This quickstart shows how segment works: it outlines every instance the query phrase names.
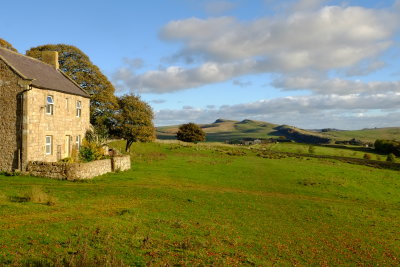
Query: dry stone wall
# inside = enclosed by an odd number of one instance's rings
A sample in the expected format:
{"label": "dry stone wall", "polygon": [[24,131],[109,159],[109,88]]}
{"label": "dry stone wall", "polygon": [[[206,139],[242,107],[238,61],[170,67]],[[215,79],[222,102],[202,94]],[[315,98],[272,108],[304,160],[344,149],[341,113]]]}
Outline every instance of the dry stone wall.
{"label": "dry stone wall", "polygon": [[33,162],[29,162],[27,168],[28,173],[33,176],[38,176],[51,178],[58,179],[67,179],[68,175],[68,169],[69,164],[67,163],[51,162],[52,163],[46,162],[42,162],[37,161]]}
{"label": "dry stone wall", "polygon": [[67,177],[68,180],[77,180],[88,179],[110,172],[112,172],[112,166],[111,159],[103,159],[105,160],[101,160],[85,163],[75,163],[68,166]]}
{"label": "dry stone wall", "polygon": [[130,169],[131,167],[131,163],[130,156],[126,155],[125,156],[121,156],[115,157],[112,158],[113,162],[112,160],[113,167],[113,171],[125,171]]}
{"label": "dry stone wall", "polygon": [[27,171],[33,176],[47,177],[56,179],[69,180],[77,180],[90,179],[96,176],[115,171],[125,171],[130,169],[131,165],[130,156],[123,156],[119,157],[115,157],[108,159],[101,160],[85,163],[73,163],[51,162],[33,161],[28,163]]}

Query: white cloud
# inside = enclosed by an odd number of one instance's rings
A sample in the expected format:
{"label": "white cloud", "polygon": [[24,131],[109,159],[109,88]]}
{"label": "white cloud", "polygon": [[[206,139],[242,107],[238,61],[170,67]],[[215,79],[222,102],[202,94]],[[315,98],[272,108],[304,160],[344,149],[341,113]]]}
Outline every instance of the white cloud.
{"label": "white cloud", "polygon": [[326,79],[321,79],[317,77],[303,76],[284,76],[273,81],[272,85],[283,90],[289,91],[296,90],[310,90],[317,94],[335,94],[339,95],[358,94],[368,95],[375,94],[381,94],[391,92],[400,93],[400,81],[388,82],[365,82],[358,80],[346,80],[338,78]]}
{"label": "white cloud", "polygon": [[124,87],[133,88],[140,88],[140,91],[144,93],[166,93],[191,88],[197,87],[211,83],[223,82],[232,78],[249,73],[261,73],[267,71],[271,71],[273,66],[265,61],[245,60],[245,61],[229,63],[224,63],[208,62],[196,67],[187,69],[182,67],[174,66],[169,67],[163,70],[154,70],[138,75],[134,71],[127,68],[120,68],[113,76],[113,80],[117,87],[122,83]]}
{"label": "white cloud", "polygon": [[400,10],[400,0],[396,0],[394,4],[394,8]]}
{"label": "white cloud", "polygon": [[210,14],[214,15],[223,13],[231,10],[236,7],[236,4],[228,1],[217,1],[213,0],[215,1],[206,2],[205,5],[205,11]]}
{"label": "white cloud", "polygon": [[157,104],[162,104],[166,102],[166,100],[162,99],[153,99],[155,100],[151,100],[150,103]]}
{"label": "white cloud", "polygon": [[293,4],[290,8],[290,10],[295,12],[306,11],[316,10],[318,8],[328,0],[300,0],[293,3]]}
{"label": "white cloud", "polygon": [[139,58],[132,58],[134,59],[128,58],[123,58],[123,62],[131,68],[135,69],[142,68],[144,66],[144,62],[143,59]]}
{"label": "white cloud", "polygon": [[315,71],[326,72],[333,70],[349,70],[350,75],[378,68],[378,65],[364,66],[364,69],[358,69],[366,60],[376,60],[381,53],[389,48],[393,43],[392,38],[398,24],[396,13],[386,10],[376,10],[359,7],[326,6],[310,12],[311,7],[316,7],[322,1],[310,0],[299,2],[296,10],[288,16],[273,16],[256,19],[252,21],[240,21],[232,17],[222,17],[205,19],[193,18],[169,22],[160,32],[160,37],[163,41],[182,43],[184,47],[170,58],[174,59],[181,58],[191,63],[200,61],[200,64],[188,68],[180,66],[174,66],[161,70],[153,70],[138,74],[132,70],[121,68],[115,76],[114,81],[129,88],[142,88],[142,92],[161,93],[192,88],[237,78],[243,75],[259,73],[288,73],[308,71]]}
{"label": "white cloud", "polygon": [[[230,17],[225,17],[206,19],[193,18],[170,22],[161,31],[161,37],[166,41],[183,42],[184,47],[180,54],[200,54],[207,59],[224,61],[245,59],[256,56],[273,57],[277,54],[281,59],[285,54],[289,58],[294,56],[307,61],[300,65],[308,66],[311,64],[324,65],[328,67],[347,66],[359,61],[359,59],[374,55],[387,47],[390,43],[387,39],[392,35],[395,24],[394,16],[388,12],[372,10],[360,7],[348,7],[328,6],[313,12],[301,13],[294,13],[287,17],[267,17],[248,22],[242,22]],[[282,59],[282,64],[288,63],[286,58]]]}
{"label": "white cloud", "polygon": [[345,70],[344,72],[346,76],[364,76],[369,74],[380,69],[381,69],[386,66],[385,62],[378,60],[372,60],[370,61],[368,60],[364,62],[360,62],[360,63]]}
{"label": "white cloud", "polygon": [[251,86],[252,84],[252,82],[250,81],[242,82],[244,81],[237,80],[233,80],[232,84],[236,86],[242,87],[242,88]]}

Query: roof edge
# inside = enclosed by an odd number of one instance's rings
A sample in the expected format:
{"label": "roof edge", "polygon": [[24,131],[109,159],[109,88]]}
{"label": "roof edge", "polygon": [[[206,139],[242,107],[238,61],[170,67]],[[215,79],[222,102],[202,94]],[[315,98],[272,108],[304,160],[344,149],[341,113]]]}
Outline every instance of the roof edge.
{"label": "roof edge", "polygon": [[[42,87],[43,86],[32,85],[36,88],[50,90],[64,93],[68,94],[81,96],[83,97],[90,98],[90,94],[89,94],[78,84],[70,77],[62,71],[60,69],[56,69],[54,70],[60,73],[71,82],[79,89],[82,91],[82,95],[75,93],[71,93],[56,89],[52,88]],[[30,81],[34,81],[37,79],[32,79],[27,77],[19,71],[9,62],[2,56],[0,54],[0,59],[4,61],[15,73],[23,79],[26,80]],[[38,59],[28,56],[22,54],[2,47],[0,47],[0,49],[3,49],[10,53],[32,60],[45,65],[52,66]]]}
{"label": "roof edge", "polygon": [[33,88],[44,90],[48,90],[62,93],[64,94],[73,95],[79,96],[90,99],[90,97],[88,94],[87,96],[82,94],[82,95],[74,93],[66,92],[64,91],[51,88],[41,87],[43,86],[32,85]]}
{"label": "roof edge", "polygon": [[17,55],[20,56],[27,58],[30,60],[31,60],[44,64],[51,66],[51,65],[43,61],[33,57],[22,54],[21,53],[10,50],[3,47],[0,47],[0,49],[2,49],[6,50],[6,51]]}
{"label": "roof edge", "polygon": [[10,63],[1,55],[0,54],[0,59],[5,62],[5,64],[9,66],[15,73],[23,79],[25,80],[29,80],[33,81],[35,79],[31,79],[27,77],[20,72]]}
{"label": "roof edge", "polygon": [[57,71],[58,71],[65,77],[75,85],[81,90],[83,90],[81,91],[85,93],[83,94],[86,94],[88,98],[90,98],[90,94],[85,91],[87,90],[85,90],[77,83],[70,77],[65,73],[62,71],[58,69]]}

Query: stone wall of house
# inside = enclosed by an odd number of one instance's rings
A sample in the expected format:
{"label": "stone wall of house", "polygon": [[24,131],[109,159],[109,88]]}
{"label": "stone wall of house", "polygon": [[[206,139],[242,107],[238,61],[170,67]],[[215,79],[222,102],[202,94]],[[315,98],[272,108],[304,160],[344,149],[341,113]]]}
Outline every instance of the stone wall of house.
{"label": "stone wall of house", "polygon": [[34,176],[47,177],[56,179],[69,180],[77,180],[88,179],[107,173],[114,171],[122,171],[129,170],[131,166],[130,156],[122,156],[120,157],[116,157],[109,159],[100,160],[86,163],[74,163],[52,162],[32,161],[28,163],[27,170],[30,175]]}
{"label": "stone wall of house", "polygon": [[126,155],[122,156],[112,157],[113,171],[125,171],[130,169],[131,167],[131,160],[129,155]]}
{"label": "stone wall of house", "polygon": [[[83,140],[86,130],[90,128],[90,118],[89,99],[84,97],[67,94],[60,92],[49,90],[34,88],[27,92],[27,121],[26,125],[27,129],[26,135],[27,145],[27,161],[33,161],[54,162],[70,156],[73,151],[76,147],[78,137]],[[53,114],[46,114],[46,104],[48,96],[52,96],[54,101]],[[51,136],[52,140],[52,148],[51,153],[46,154],[46,136]],[[76,102],[81,100],[81,117],[76,116]]]}
{"label": "stone wall of house", "polygon": [[4,62],[0,58],[0,135],[0,171],[11,171],[18,168],[19,154],[19,150],[21,147],[22,137],[21,133],[22,117],[22,106],[21,93],[24,89],[19,85],[20,77]]}

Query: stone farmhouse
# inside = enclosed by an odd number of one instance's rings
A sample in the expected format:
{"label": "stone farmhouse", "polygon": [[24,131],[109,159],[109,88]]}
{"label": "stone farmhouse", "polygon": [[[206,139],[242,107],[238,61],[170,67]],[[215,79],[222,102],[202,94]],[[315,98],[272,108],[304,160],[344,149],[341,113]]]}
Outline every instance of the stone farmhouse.
{"label": "stone farmhouse", "polygon": [[58,52],[47,51],[42,54],[43,62],[0,47],[0,171],[26,170],[28,162],[33,161],[54,162],[70,156],[73,149],[79,148],[85,133],[90,127],[90,96],[72,80],[59,70]]}

